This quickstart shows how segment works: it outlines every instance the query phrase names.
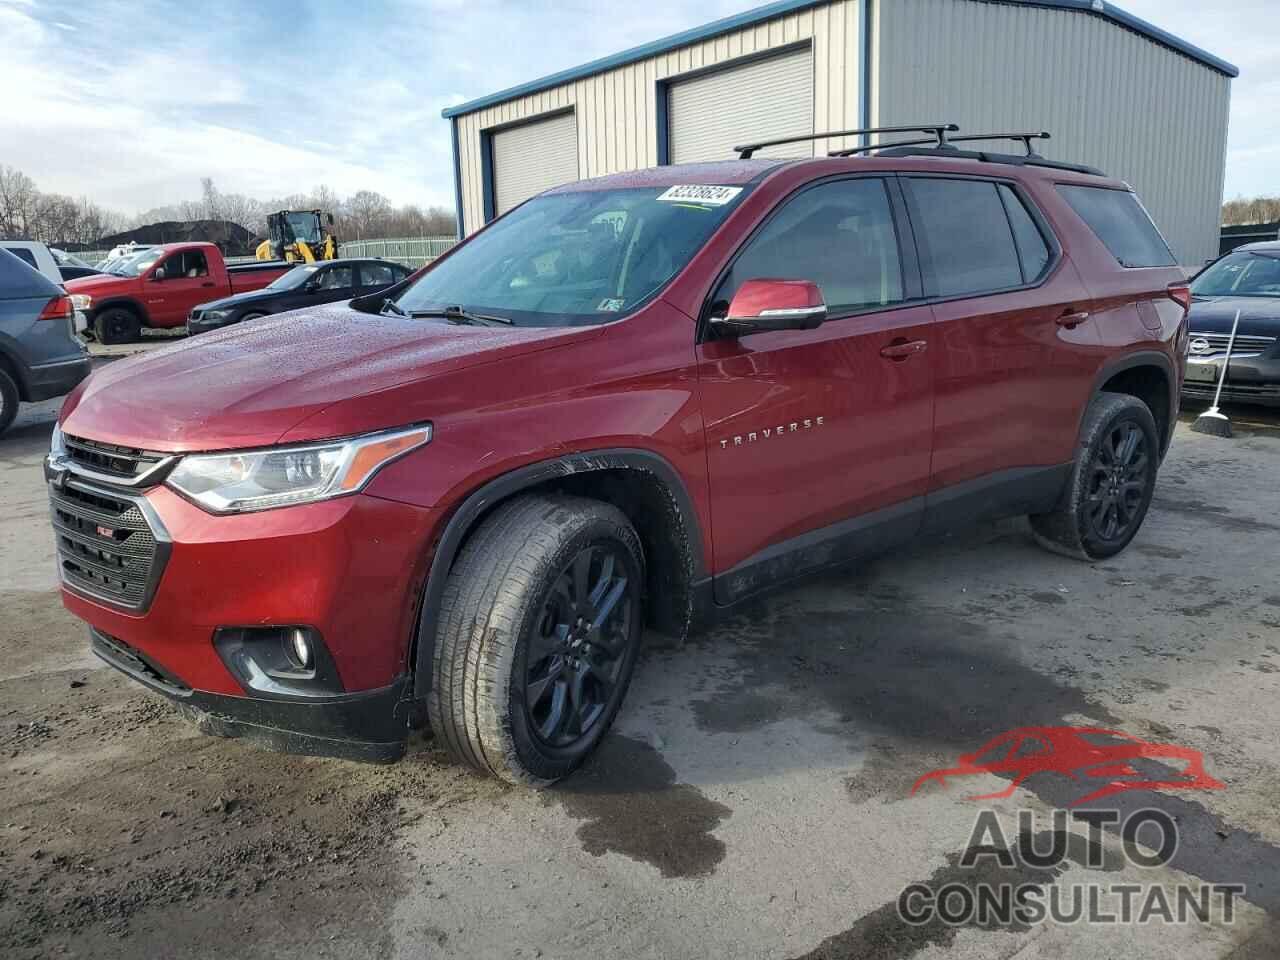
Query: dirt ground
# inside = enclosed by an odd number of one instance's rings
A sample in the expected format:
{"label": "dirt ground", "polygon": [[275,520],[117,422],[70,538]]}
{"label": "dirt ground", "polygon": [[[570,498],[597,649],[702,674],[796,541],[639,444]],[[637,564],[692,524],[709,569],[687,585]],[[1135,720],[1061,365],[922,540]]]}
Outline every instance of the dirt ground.
{"label": "dirt ground", "polygon": [[[164,702],[88,656],[84,628],[60,607],[40,467],[55,406],[30,407],[0,444],[0,957],[711,957],[1230,957],[1236,960],[1280,956],[1280,583],[1280,419],[1259,411],[1236,411],[1237,437],[1227,442],[1179,429],[1147,523],[1131,550],[1107,563],[1081,564],[1040,552],[1021,522],[982,527],[777,596],[679,649],[648,649],[621,717],[597,759],[562,787],[539,794],[507,787],[451,765],[426,737],[416,738],[405,761],[387,768],[286,756],[199,735]],[[979,808],[1006,818],[1068,806],[1074,784],[1052,774],[1035,775],[1007,798],[977,803],[966,797],[1009,786],[994,778],[909,795],[915,779],[1013,727],[1094,724],[1201,751],[1223,790],[1130,791],[1110,799],[1119,811],[1156,807],[1176,820],[1180,845],[1167,865],[1144,869],[1127,860],[1113,831],[1103,833],[1098,866],[1079,845],[1049,870],[1018,864],[1005,877],[1045,887],[1097,882],[1246,884],[1232,921],[1126,924],[1048,923],[1017,927],[904,923],[894,905],[906,884],[938,886],[958,877]]]}

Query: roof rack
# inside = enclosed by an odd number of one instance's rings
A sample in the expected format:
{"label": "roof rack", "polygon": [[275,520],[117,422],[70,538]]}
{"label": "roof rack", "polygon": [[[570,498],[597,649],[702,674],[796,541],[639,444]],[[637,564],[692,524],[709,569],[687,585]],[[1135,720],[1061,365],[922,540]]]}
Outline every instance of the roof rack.
{"label": "roof rack", "polygon": [[793,143],[840,137],[889,133],[930,133],[933,139],[919,142],[934,144],[934,149],[943,150],[949,149],[946,133],[960,130],[958,125],[953,123],[929,123],[920,125],[870,128],[825,132],[783,138],[738,146],[733,148],[739,155],[739,159],[750,159],[757,150],[769,147]]}
{"label": "roof rack", "polygon": [[[1045,130],[1040,132],[973,134],[949,137],[947,141],[948,144],[986,140],[1007,139],[1022,142],[1026,151],[1026,159],[1043,159],[1032,147],[1031,140],[1051,140],[1051,134]],[[855,155],[860,152],[896,147],[926,145],[934,142],[930,140],[913,140],[894,143],[858,147],[829,152],[827,156],[836,157]]]}

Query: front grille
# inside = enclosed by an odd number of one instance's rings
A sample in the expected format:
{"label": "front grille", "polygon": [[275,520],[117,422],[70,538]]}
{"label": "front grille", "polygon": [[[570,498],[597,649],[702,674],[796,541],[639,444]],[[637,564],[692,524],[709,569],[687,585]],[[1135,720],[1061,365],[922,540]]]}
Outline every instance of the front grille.
{"label": "front grille", "polygon": [[[1208,342],[1208,348],[1200,350],[1191,349],[1190,356],[1194,358],[1206,358],[1225,355],[1230,338],[1230,333],[1199,333],[1191,332],[1190,341],[1193,346],[1198,339]],[[1237,334],[1232,351],[1232,356],[1255,356],[1270,349],[1276,341],[1276,337]]]}
{"label": "front grille", "polygon": [[55,532],[58,563],[65,583],[81,593],[135,610],[141,610],[149,603],[168,552],[168,538],[158,520],[142,498],[91,485],[72,477],[61,486],[50,486],[52,520]]}
{"label": "front grille", "polygon": [[67,435],[64,439],[68,460],[96,476],[126,484],[135,484],[162,465],[172,459],[170,455],[99,442]]}

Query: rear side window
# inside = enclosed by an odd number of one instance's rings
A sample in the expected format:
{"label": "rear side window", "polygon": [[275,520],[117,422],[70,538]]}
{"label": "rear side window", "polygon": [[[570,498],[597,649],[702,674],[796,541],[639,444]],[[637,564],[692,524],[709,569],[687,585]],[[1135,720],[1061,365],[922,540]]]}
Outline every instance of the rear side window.
{"label": "rear side window", "polygon": [[1025,283],[1031,283],[1040,277],[1049,263],[1050,250],[1042,233],[1022,201],[1011,187],[1001,183],[998,190],[1012,229]]}
{"label": "rear side window", "polygon": [[7,250],[32,267],[38,269],[36,261],[33,252],[26,248],[6,248]]}
{"label": "rear side window", "polygon": [[931,268],[926,275],[926,292],[932,296],[953,296],[970,295],[1020,286],[1024,283],[1023,269],[1005,208],[995,183],[975,180],[914,178],[906,180],[915,202],[914,213],[920,221],[917,236],[923,242]]}
{"label": "rear side window", "polygon": [[1123,267],[1154,267],[1175,265],[1175,260],[1163,238],[1134,194],[1128,191],[1077,185],[1058,184],[1057,189],[1072,208],[1090,228]]}

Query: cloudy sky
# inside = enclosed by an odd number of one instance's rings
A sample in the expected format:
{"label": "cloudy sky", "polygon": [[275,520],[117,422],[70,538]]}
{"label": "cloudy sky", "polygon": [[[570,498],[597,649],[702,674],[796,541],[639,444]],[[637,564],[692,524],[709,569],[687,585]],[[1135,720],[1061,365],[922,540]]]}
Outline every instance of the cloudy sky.
{"label": "cloudy sky", "polygon": [[[210,4],[140,0],[94,0],[88,3],[0,0],[0,162],[24,170],[44,190],[85,196],[126,214],[198,196],[200,176],[212,176],[221,190],[268,198],[326,183],[343,195],[365,187],[382,192],[394,201],[453,206],[449,127],[440,109],[758,5],[761,0],[377,0],[282,4],[228,0]],[[1273,0],[1127,0],[1121,6],[1241,67],[1233,88],[1226,196],[1280,193],[1280,20]],[[1187,136],[1196,136],[1194,118],[1188,118]]]}

